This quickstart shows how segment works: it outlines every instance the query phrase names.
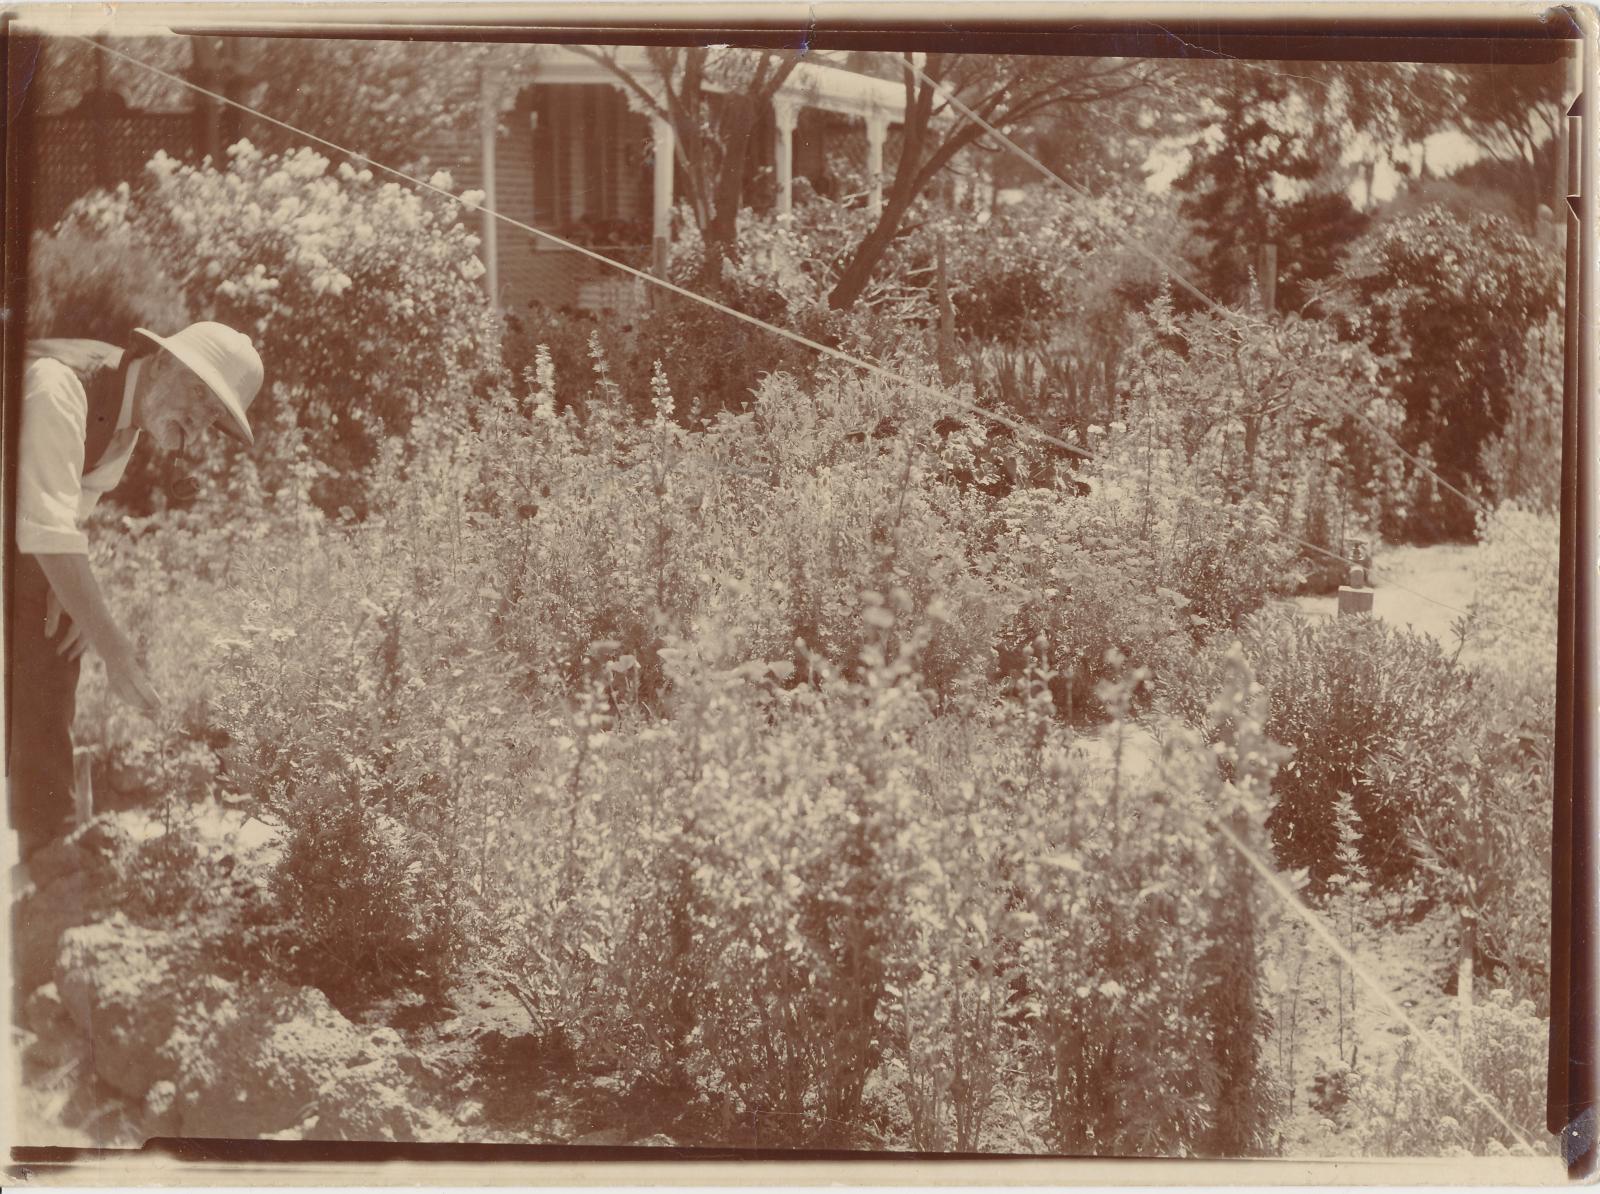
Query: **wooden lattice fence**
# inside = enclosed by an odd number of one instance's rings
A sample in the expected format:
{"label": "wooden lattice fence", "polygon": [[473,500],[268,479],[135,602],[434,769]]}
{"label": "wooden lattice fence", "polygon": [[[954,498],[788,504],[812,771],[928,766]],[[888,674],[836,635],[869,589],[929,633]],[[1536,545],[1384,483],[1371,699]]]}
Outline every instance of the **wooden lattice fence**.
{"label": "wooden lattice fence", "polygon": [[205,115],[197,111],[155,112],[131,109],[117,91],[90,91],[74,110],[40,117],[34,122],[31,215],[32,227],[42,230],[52,227],[73,201],[98,188],[112,188],[124,181],[137,185],[145,165],[160,150],[185,161],[198,158]]}

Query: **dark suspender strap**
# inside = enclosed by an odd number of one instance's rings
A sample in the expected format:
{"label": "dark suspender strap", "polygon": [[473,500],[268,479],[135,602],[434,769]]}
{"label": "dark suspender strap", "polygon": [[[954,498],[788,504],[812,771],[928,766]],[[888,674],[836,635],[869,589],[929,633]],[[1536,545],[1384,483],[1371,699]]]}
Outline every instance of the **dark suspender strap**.
{"label": "dark suspender strap", "polygon": [[87,377],[80,377],[88,399],[84,459],[85,472],[92,471],[101,461],[115,433],[121,409],[129,362],[125,361],[117,367],[102,369]]}

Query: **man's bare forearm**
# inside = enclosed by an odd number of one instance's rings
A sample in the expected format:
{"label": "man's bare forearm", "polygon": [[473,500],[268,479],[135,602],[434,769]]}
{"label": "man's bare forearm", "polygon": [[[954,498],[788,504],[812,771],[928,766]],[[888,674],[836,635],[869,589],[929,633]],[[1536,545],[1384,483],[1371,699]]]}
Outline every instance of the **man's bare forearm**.
{"label": "man's bare forearm", "polygon": [[79,628],[88,645],[107,661],[133,657],[132,645],[110,612],[86,555],[81,553],[44,553],[35,556],[64,612]]}

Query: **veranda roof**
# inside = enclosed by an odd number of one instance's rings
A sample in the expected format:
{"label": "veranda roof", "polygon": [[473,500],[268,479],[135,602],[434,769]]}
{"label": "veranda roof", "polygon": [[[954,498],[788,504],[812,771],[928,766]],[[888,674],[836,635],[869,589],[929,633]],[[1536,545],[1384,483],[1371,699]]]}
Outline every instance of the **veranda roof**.
{"label": "veranda roof", "polygon": [[[904,120],[905,86],[899,81],[878,78],[828,64],[801,61],[780,90],[780,97],[808,107],[864,117],[873,111],[896,123]],[[572,46],[541,46],[531,82],[549,83],[621,83],[615,74]],[[614,52],[616,63],[645,85],[657,76],[645,47],[584,47]],[[711,73],[704,82],[705,90],[719,92],[729,89]],[[723,48],[730,55],[753,55],[761,51]]]}

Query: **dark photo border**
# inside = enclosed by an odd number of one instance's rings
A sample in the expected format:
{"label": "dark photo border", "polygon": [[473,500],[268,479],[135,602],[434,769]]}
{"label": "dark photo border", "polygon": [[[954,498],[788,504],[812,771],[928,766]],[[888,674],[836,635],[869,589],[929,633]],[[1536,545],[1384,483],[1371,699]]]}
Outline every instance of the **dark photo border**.
{"label": "dark photo border", "polygon": [[[831,6],[806,19],[806,6],[743,7],[737,25],[708,23],[734,10],[726,5],[704,14],[682,4],[638,7],[630,15],[595,6],[545,5],[506,10],[490,19],[395,4],[374,24],[347,23],[315,6],[296,7],[287,23],[255,18],[252,6],[218,6],[215,25],[186,10],[169,28],[179,34],[379,39],[645,44],[730,44],[764,48],[940,50],[972,53],[1362,61],[1550,63],[1578,52],[1584,32],[1574,11],[1559,6],[1531,16],[1525,8],[1490,16],[1468,10],[1446,21],[1402,16],[1364,21],[1314,8],[1283,8],[1273,20],[1214,15],[1197,4],[1183,19],[1158,22],[1120,11],[1043,18],[1035,8],[1011,17],[1001,5],[967,4],[956,26],[945,9],[930,7],[921,15]],[[1566,219],[1566,321],[1556,749],[1551,906],[1551,1028],[1547,1127],[1563,1139],[1563,1158],[1574,1181],[1596,1173],[1595,942],[1597,825],[1593,773],[1597,688],[1594,615],[1597,576],[1595,366],[1595,96],[1583,96],[1568,113],[1570,197]],[[726,1149],[444,1145],[155,1139],[139,1150],[12,1147],[7,1173],[12,1181],[69,1184],[74,1173],[90,1181],[135,1158],[169,1158],[187,1168],[333,1165],[342,1173],[389,1162],[547,1166],[552,1163],[845,1161],[862,1164],[858,1181],[896,1183],[895,1165],[983,1161],[994,1166],[993,1181],[1005,1183],[1012,1157]],[[8,549],[6,600],[10,601],[9,545],[14,541],[15,456],[23,366],[23,313],[28,303],[29,169],[35,138],[35,93],[29,86],[41,41],[17,25],[29,14],[1,13],[5,94],[4,381],[4,534]],[[1198,1166],[1176,1180],[1222,1180]],[[27,700],[13,690],[7,673],[5,700]],[[130,12],[130,20],[156,20],[150,13]],[[794,1181],[775,1167],[772,1180]]]}

